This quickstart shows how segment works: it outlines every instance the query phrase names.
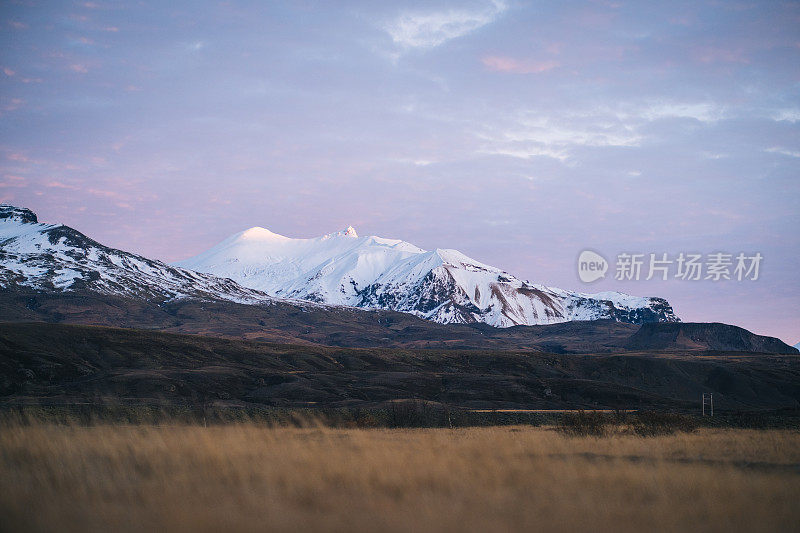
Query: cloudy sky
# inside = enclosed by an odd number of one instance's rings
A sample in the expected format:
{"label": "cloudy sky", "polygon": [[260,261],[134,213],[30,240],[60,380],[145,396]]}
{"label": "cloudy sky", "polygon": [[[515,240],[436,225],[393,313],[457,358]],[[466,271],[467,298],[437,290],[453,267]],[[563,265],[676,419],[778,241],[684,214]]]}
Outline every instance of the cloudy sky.
{"label": "cloudy sky", "polygon": [[[683,320],[729,322],[794,343],[800,338],[800,2],[528,2],[509,0],[440,3],[312,2],[38,2],[32,0],[0,3],[0,200],[33,208],[42,220],[64,222],[110,245],[172,262],[199,253],[234,232],[257,225],[294,238],[316,236],[352,225],[361,233],[401,238],[424,248],[452,248],[536,282],[589,292],[608,290],[667,297]],[[760,253],[764,256],[758,281],[616,281],[612,273],[590,286],[577,279],[577,254],[590,247],[613,261],[618,253]]]}

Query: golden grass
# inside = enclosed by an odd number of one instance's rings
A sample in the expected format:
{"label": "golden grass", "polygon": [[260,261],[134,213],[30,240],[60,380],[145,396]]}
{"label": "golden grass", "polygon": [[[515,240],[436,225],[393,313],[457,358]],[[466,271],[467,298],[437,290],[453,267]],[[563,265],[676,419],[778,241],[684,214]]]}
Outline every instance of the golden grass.
{"label": "golden grass", "polygon": [[567,437],[549,429],[523,427],[403,430],[270,429],[253,425],[201,426],[66,426],[36,425],[0,427],[0,528],[29,531],[423,531],[768,531],[795,530],[800,522],[800,433],[791,431],[711,430],[653,438],[622,435],[601,438]]}

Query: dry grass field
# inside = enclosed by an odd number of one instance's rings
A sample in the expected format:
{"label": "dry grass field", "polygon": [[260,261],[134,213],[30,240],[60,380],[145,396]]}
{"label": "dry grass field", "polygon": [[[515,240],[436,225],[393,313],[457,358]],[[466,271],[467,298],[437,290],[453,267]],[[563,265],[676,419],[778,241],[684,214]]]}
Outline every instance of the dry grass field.
{"label": "dry grass field", "polygon": [[12,531],[423,531],[795,531],[800,521],[800,433],[786,430],[703,430],[649,438],[623,434],[600,437],[570,437],[548,428],[518,427],[399,430],[378,429],[268,428],[249,424],[217,426],[63,426],[38,424],[0,427],[0,529]]}

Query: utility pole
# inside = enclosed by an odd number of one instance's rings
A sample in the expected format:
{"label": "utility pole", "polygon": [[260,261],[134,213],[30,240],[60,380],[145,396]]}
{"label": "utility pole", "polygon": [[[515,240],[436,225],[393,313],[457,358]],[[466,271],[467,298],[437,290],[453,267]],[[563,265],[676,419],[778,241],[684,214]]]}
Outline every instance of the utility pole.
{"label": "utility pole", "polygon": [[709,416],[713,416],[713,393],[703,393],[701,402],[702,404],[702,416],[706,416],[706,405],[708,408]]}

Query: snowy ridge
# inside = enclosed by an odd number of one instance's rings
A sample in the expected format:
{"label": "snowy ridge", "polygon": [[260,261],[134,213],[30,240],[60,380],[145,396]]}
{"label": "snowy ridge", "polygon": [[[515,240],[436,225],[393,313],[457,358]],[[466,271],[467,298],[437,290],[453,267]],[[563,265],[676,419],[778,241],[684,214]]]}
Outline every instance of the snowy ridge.
{"label": "snowy ridge", "polygon": [[456,250],[444,249],[426,251],[405,241],[372,236],[360,237],[353,227],[310,240],[289,238],[255,226],[230,237],[198,256],[176,263],[181,267],[232,279],[241,285],[275,296],[372,309],[388,309],[405,312],[442,323],[468,323],[481,322],[500,327],[557,323],[566,321],[608,319],[633,323],[679,321],[669,304],[661,298],[642,298],[615,292],[586,294],[525,282],[498,268],[478,262]]}
{"label": "snowy ridge", "polygon": [[35,214],[27,209],[0,204],[0,287],[7,288],[18,285],[45,291],[70,291],[83,288],[100,293],[148,299],[165,300],[187,297],[221,299],[243,303],[264,303],[273,300],[265,294],[239,286],[233,281],[175,267],[130,253],[104,246],[68,226],[39,223]]}

